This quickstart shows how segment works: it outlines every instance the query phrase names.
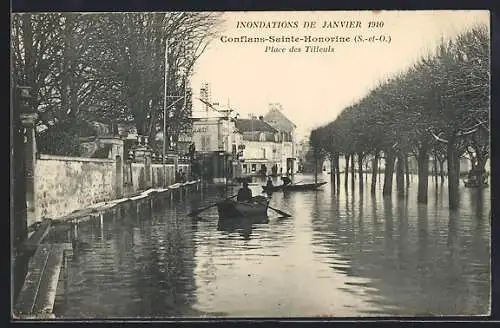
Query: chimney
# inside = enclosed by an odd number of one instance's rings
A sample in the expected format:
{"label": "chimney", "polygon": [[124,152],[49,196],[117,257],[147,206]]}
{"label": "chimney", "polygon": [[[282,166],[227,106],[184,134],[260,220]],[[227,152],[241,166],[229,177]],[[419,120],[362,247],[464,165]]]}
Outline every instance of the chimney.
{"label": "chimney", "polygon": [[274,103],[269,103],[269,109],[273,110],[274,108],[274,110],[283,111],[283,105],[282,107],[281,103],[276,102]]}

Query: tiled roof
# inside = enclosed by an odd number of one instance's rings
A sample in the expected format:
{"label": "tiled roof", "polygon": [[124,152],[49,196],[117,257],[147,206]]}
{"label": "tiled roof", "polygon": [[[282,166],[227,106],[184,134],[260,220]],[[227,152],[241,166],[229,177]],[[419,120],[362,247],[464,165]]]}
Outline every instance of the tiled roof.
{"label": "tiled roof", "polygon": [[267,123],[261,120],[257,119],[237,119],[236,122],[236,127],[239,131],[244,132],[258,131],[269,132],[273,132],[273,133],[277,132],[277,130]]}
{"label": "tiled roof", "polygon": [[279,126],[285,127],[290,130],[297,127],[296,126],[296,125],[281,112],[278,110],[274,108],[273,108],[268,111],[268,113],[264,116],[264,120],[269,121],[269,122],[273,121]]}
{"label": "tiled roof", "polygon": [[[275,134],[272,132],[268,132],[252,131],[250,132],[243,132],[243,140],[250,141],[260,141],[273,142],[277,142],[275,139]],[[261,139],[262,135],[263,133],[264,138],[263,140]]]}

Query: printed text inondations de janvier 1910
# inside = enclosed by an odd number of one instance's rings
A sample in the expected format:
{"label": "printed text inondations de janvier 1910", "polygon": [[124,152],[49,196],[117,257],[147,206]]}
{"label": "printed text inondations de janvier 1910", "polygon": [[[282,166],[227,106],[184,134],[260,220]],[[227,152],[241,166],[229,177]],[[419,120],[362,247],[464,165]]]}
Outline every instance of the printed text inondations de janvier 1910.
{"label": "printed text inondations de janvier 1910", "polygon": [[[233,44],[238,43],[247,44],[264,44],[263,51],[267,53],[305,53],[312,54],[335,53],[337,44],[362,43],[366,43],[370,44],[383,43],[389,44],[392,40],[390,35],[381,33],[384,26],[384,21],[380,20],[376,20],[364,22],[357,20],[341,20],[339,21],[252,21],[236,21],[236,28],[245,31],[240,35],[221,35],[219,41],[224,44]],[[315,35],[310,33],[313,29],[322,30],[333,30],[341,34],[323,35]],[[286,32],[297,30],[297,35],[285,35]],[[259,30],[260,35],[251,35],[252,31],[256,31]],[[269,35],[262,35],[262,32],[269,32]],[[306,29],[301,34],[300,29]],[[280,35],[277,32],[284,34]]]}

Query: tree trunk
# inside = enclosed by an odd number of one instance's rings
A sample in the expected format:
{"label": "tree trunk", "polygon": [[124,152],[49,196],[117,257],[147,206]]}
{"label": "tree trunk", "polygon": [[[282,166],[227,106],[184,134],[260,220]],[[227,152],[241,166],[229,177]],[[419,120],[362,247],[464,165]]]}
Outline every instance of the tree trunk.
{"label": "tree trunk", "polygon": [[63,113],[68,113],[71,109],[69,105],[69,80],[71,79],[70,66],[70,58],[69,54],[70,48],[70,37],[71,39],[70,33],[67,31],[68,27],[67,21],[64,27],[63,38],[63,51],[62,65],[61,92],[61,108]]}
{"label": "tree trunk", "polygon": [[354,189],[355,181],[355,155],[353,152],[351,155],[351,189],[355,190]]}
{"label": "tree trunk", "polygon": [[429,163],[429,157],[428,152],[427,145],[423,145],[419,150],[417,158],[418,164],[418,190],[417,201],[418,203],[427,204],[428,198],[428,185]]}
{"label": "tree trunk", "polygon": [[477,170],[478,174],[477,178],[478,178],[480,183],[482,183],[484,181],[484,177],[486,172],[486,163],[488,159],[488,157],[486,156],[478,156],[477,161]]}
{"label": "tree trunk", "polygon": [[336,179],[336,185],[338,191],[340,187],[340,175],[339,156],[340,158],[339,153],[335,153],[335,161]]}
{"label": "tree trunk", "polygon": [[372,171],[371,190],[371,194],[375,194],[376,190],[376,186],[378,170],[379,152],[376,152],[374,158],[373,157]]}
{"label": "tree trunk", "polygon": [[345,164],[346,162],[345,169],[345,178],[344,185],[347,190],[348,184],[349,166],[350,156],[349,154],[345,154]]}
{"label": "tree trunk", "polygon": [[33,88],[32,95],[37,95],[38,90],[35,89],[36,78],[35,77],[35,62],[33,44],[33,36],[32,15],[28,14],[24,14],[22,17],[22,22],[24,54],[25,72],[25,79],[24,83]]}
{"label": "tree trunk", "polygon": [[65,13],[64,15],[66,19],[64,24],[63,41],[63,70],[61,103],[63,111],[69,116],[75,117],[78,112],[78,92],[75,80],[75,76],[77,68],[76,66],[78,57],[76,53],[73,29],[76,23],[74,14],[70,13]]}
{"label": "tree trunk", "polygon": [[358,153],[357,155],[358,161],[358,166],[359,184],[359,192],[362,193],[364,187],[363,170],[363,155],[362,153]]}
{"label": "tree trunk", "polygon": [[314,175],[315,183],[317,183],[318,177],[318,156],[316,153],[314,156],[314,165],[315,163]]}
{"label": "tree trunk", "polygon": [[368,182],[369,172],[369,165],[368,160],[365,164],[365,181]]}
{"label": "tree trunk", "polygon": [[438,172],[437,157],[435,153],[434,152],[433,161],[433,178],[436,185],[438,184]]}
{"label": "tree trunk", "polygon": [[444,160],[439,160],[439,166],[440,172],[439,172],[441,183],[442,184],[444,184]]}
{"label": "tree trunk", "polygon": [[394,171],[395,157],[391,150],[386,155],[385,153],[386,162],[384,176],[383,196],[390,196],[392,193],[393,175]]}
{"label": "tree trunk", "polygon": [[330,178],[332,185],[333,190],[335,187],[335,183],[336,181],[335,176],[336,178],[335,165],[335,160],[333,152],[331,155],[330,153]]}
{"label": "tree trunk", "polygon": [[410,182],[410,174],[409,169],[408,156],[409,155],[405,154],[404,159],[404,165],[406,181],[406,187],[409,188]]}
{"label": "tree trunk", "polygon": [[453,135],[452,137],[448,138],[447,149],[448,175],[448,181],[449,203],[449,208],[453,210],[458,209],[459,197],[459,158],[457,152],[454,137]]}
{"label": "tree trunk", "polygon": [[396,174],[396,179],[397,193],[398,197],[404,197],[405,192],[404,177],[404,158],[402,154],[398,153],[397,157]]}

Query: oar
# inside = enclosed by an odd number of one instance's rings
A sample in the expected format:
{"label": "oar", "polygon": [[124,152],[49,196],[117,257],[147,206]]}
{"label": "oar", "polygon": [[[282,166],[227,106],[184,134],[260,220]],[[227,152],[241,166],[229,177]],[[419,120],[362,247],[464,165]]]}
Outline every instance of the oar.
{"label": "oar", "polygon": [[[201,213],[202,212],[217,205],[224,200],[222,200],[200,209],[195,210],[189,213],[188,216],[194,217]],[[238,195],[234,195],[232,196],[225,199],[226,200],[231,199],[237,196]]]}
{"label": "oar", "polygon": [[275,211],[284,217],[290,217],[293,216],[289,214],[278,209],[272,207],[268,205],[268,209],[269,208]]}
{"label": "oar", "polygon": [[[280,210],[275,208],[268,205],[267,206],[267,207],[275,211],[284,217],[290,217],[293,216],[289,214]],[[254,201],[258,203],[262,204],[264,204],[260,202],[254,199]]]}

